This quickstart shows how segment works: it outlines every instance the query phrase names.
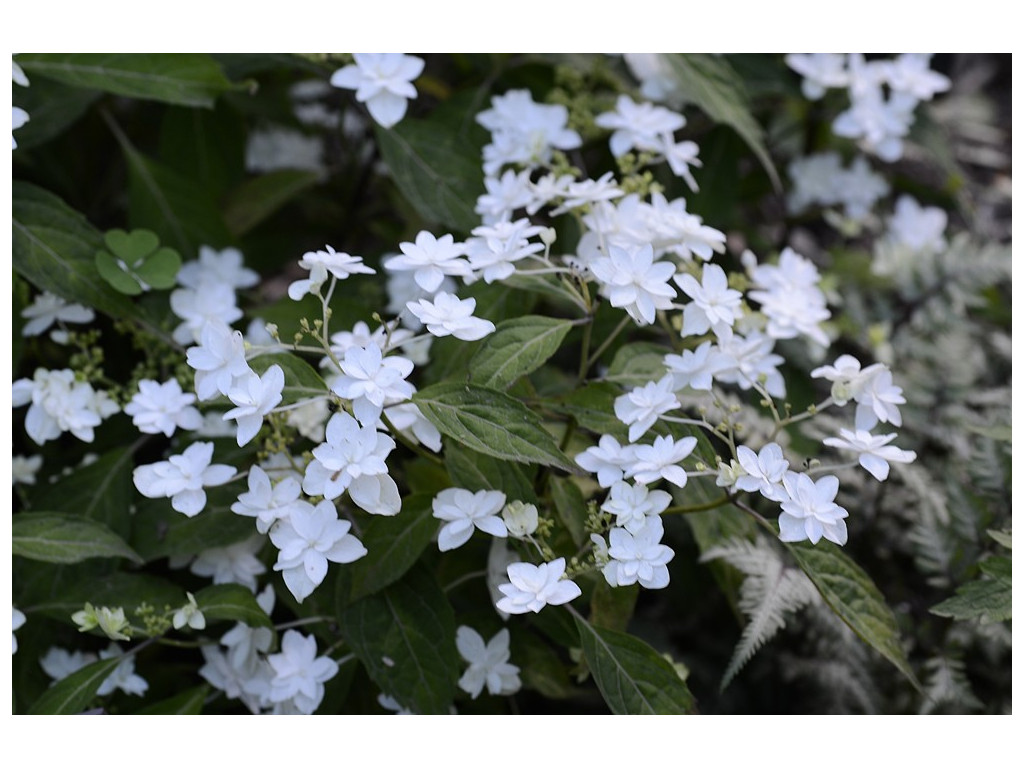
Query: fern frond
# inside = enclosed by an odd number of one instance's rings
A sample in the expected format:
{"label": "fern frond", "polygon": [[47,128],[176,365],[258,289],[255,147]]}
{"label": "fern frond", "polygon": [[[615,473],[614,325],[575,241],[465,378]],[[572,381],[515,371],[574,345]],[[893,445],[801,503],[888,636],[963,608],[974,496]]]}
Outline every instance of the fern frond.
{"label": "fern frond", "polygon": [[818,591],[802,571],[786,566],[776,551],[760,539],[756,544],[746,540],[730,539],[725,545],[709,549],[700,560],[724,559],[747,576],[740,589],[739,607],[749,619],[742,633],[719,687],[724,690],[735,676],[763,645],[785,626],[786,616],[818,599]]}
{"label": "fern frond", "polygon": [[982,702],[976,697],[966,676],[964,664],[960,659],[944,657],[935,657],[925,662],[925,667],[928,672],[925,682],[925,698],[919,710],[919,714],[929,714],[941,708],[951,713],[964,713],[984,708]]}

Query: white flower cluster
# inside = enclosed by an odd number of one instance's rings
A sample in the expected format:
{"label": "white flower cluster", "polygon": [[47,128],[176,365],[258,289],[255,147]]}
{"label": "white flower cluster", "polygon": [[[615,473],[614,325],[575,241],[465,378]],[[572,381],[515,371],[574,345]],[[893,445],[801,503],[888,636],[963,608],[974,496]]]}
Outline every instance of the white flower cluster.
{"label": "white flower cluster", "polygon": [[25,429],[30,438],[39,445],[58,438],[66,431],[85,442],[93,442],[95,429],[102,421],[120,410],[116,403],[111,400],[105,391],[93,389],[91,384],[77,379],[74,371],[66,369],[52,371],[40,368],[36,370],[32,379],[22,378],[12,384],[12,407],[30,405],[25,419]]}
{"label": "white flower cluster", "polygon": [[862,54],[787,54],[786,63],[803,77],[803,93],[810,99],[820,99],[829,88],[847,88],[851,106],[835,118],[832,128],[836,135],[856,140],[863,151],[873,154],[887,163],[897,160],[903,155],[903,140],[914,120],[914,111],[919,102],[931,100],[936,94],[948,90],[951,84],[948,78],[930,69],[931,54],[911,53],[903,54],[892,60],[866,60]]}
{"label": "white flower cluster", "polygon": [[842,206],[843,217],[854,222],[862,222],[868,217],[874,205],[890,191],[888,183],[883,177],[871,170],[866,158],[859,156],[854,159],[849,168],[843,168],[840,156],[835,152],[825,152],[796,159],[789,165],[787,172],[793,184],[786,201],[791,212],[799,213],[811,206]]}

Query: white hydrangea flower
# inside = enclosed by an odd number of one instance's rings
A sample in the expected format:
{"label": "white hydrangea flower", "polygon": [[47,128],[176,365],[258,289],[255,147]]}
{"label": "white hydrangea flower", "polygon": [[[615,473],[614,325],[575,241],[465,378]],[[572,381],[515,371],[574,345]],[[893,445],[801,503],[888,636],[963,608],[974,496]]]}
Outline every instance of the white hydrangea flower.
{"label": "white hydrangea flower", "polygon": [[543,227],[532,225],[528,219],[521,219],[514,221],[498,221],[486,226],[478,227],[472,230],[473,237],[466,241],[468,258],[474,271],[480,273],[487,284],[510,277],[516,270],[515,263],[544,250],[543,243],[536,242],[530,243],[529,238],[538,236],[544,231]]}
{"label": "white hydrangea flower", "polygon": [[329,274],[339,280],[344,280],[354,274],[376,274],[375,270],[362,263],[362,258],[343,252],[337,252],[331,245],[326,245],[324,250],[305,252],[298,262],[299,267],[310,271],[310,277],[293,282],[288,289],[289,298],[299,300],[308,293],[316,293]]}
{"label": "white hydrangea flower", "polygon": [[737,447],[737,459],[745,474],[740,474],[735,481],[735,488],[748,492],[758,491],[768,499],[780,501],[786,498],[786,492],[782,482],[789,468],[789,462],[784,458],[781,447],[775,441],[765,445],[756,453],[748,447],[743,445]]}
{"label": "white hydrangea flower", "polygon": [[43,463],[43,457],[40,455],[29,456],[17,455],[12,457],[12,484],[19,483],[27,485],[34,485],[36,481],[36,475]]}
{"label": "white hydrangea flower", "polygon": [[684,309],[682,336],[706,334],[710,328],[731,327],[742,312],[741,305],[742,295],[739,291],[728,288],[728,279],[723,269],[715,264],[705,264],[702,269],[702,278],[700,284],[691,274],[678,274],[674,276],[675,281],[691,300]]}
{"label": "white hydrangea flower", "polygon": [[351,400],[355,416],[363,424],[371,425],[376,424],[385,406],[408,400],[415,391],[413,385],[405,380],[415,367],[407,358],[395,355],[385,357],[377,345],[371,344],[364,347],[352,347],[347,350],[341,364],[342,374],[332,383],[332,391],[340,397]]}
{"label": "white hydrangea flower", "polygon": [[251,370],[246,362],[244,341],[241,332],[233,329],[227,323],[217,322],[205,323],[200,332],[199,345],[186,349],[186,363],[196,371],[194,386],[199,400],[209,400],[220,394],[226,395],[233,387],[235,379],[246,376]]}
{"label": "white hydrangea flower", "polygon": [[931,53],[905,53],[899,55],[892,61],[886,63],[885,73],[888,84],[894,92],[911,97],[919,101],[929,101],[938,93],[949,90],[952,84],[949,78],[930,69]]}
{"label": "white hydrangea flower", "polygon": [[231,511],[239,515],[256,518],[256,528],[259,533],[265,534],[277,520],[287,517],[293,504],[301,498],[301,481],[293,477],[285,477],[272,485],[269,475],[258,464],[249,469],[248,482],[249,491],[239,495],[238,499],[231,507]]}
{"label": "white hydrangea flower", "polygon": [[847,528],[844,518],[848,517],[848,511],[833,502],[840,486],[838,478],[832,474],[815,481],[805,473],[787,472],[782,480],[788,498],[781,503],[782,511],[779,518],[781,540],[787,542],[809,540],[814,545],[823,537],[839,545],[844,545],[847,540]]}
{"label": "white hydrangea flower", "polygon": [[335,71],[329,80],[332,86],[356,91],[355,98],[365,104],[373,119],[384,128],[391,128],[404,118],[409,100],[417,97],[417,91],[412,81],[419,77],[425,67],[425,61],[421,58],[400,53],[354,53],[355,62]]}
{"label": "white hydrangea flower", "polygon": [[467,542],[475,528],[496,537],[503,538],[508,535],[507,526],[499,515],[506,502],[506,495],[499,491],[480,490],[475,493],[461,488],[448,488],[439,492],[432,502],[433,516],[445,522],[438,535],[438,544],[440,551],[448,551],[461,546]]}
{"label": "white hydrangea flower", "polygon": [[764,375],[765,379],[764,388],[773,397],[784,398],[786,391],[784,378],[777,368],[785,361],[781,356],[772,353],[775,340],[757,331],[751,331],[744,336],[733,332],[730,328],[726,327],[718,334],[718,347],[728,365],[716,374],[716,379],[722,383],[732,383],[747,391]]}
{"label": "white hydrangea flower", "polygon": [[509,91],[492,97],[491,107],[476,116],[476,121],[492,133],[492,143],[484,147],[484,171],[486,176],[493,176],[506,164],[517,164],[527,166],[545,163],[551,159],[553,149],[569,150],[580,147],[582,143],[581,135],[567,127],[569,115],[567,107],[560,105],[537,104],[528,90],[523,89]]}
{"label": "white hydrangea flower", "polygon": [[12,406],[16,408],[26,404],[30,406],[25,419],[25,428],[30,438],[40,445],[49,440],[57,439],[64,432],[70,432],[77,438],[85,442],[92,442],[94,438],[94,429],[103,419],[119,410],[116,404],[103,392],[96,392],[89,383],[77,381],[74,371],[67,369],[51,371],[40,368],[35,371],[32,379],[19,379],[12,384]]}
{"label": "white hydrangea flower", "polygon": [[509,220],[517,210],[529,208],[537,199],[530,177],[530,169],[519,172],[509,169],[497,177],[488,176],[484,178],[485,193],[478,197],[474,210],[480,217],[486,226]]}
{"label": "white hydrangea flower", "polygon": [[325,683],[337,674],[338,663],[326,656],[316,657],[317,650],[316,641],[312,635],[305,637],[295,630],[287,630],[281,640],[280,653],[270,655],[267,659],[274,673],[268,694],[269,701],[276,703],[291,702],[298,711],[304,714],[312,714],[322,702]]}
{"label": "white hydrangea flower", "polygon": [[324,580],[328,569],[328,561],[338,563],[351,563],[367,554],[367,550],[357,538],[350,533],[352,523],[338,518],[337,510],[332,502],[325,499],[315,506],[306,502],[299,502],[293,507],[290,515],[272,528],[270,532],[271,541],[280,550],[273,570],[281,572],[285,583],[289,590],[300,603]]}
{"label": "white hydrangea flower", "polygon": [[16,634],[14,634],[19,628],[25,624],[26,620],[25,614],[14,606],[12,606],[12,655],[17,652],[18,647]]}
{"label": "white hydrangea flower", "polygon": [[634,445],[634,459],[627,468],[626,477],[632,477],[637,483],[648,484],[663,479],[681,488],[687,484],[687,472],[680,466],[680,462],[691,454],[697,445],[697,438],[690,436],[684,437],[676,441],[672,436],[658,436],[652,445]]}
{"label": "white hydrangea flower", "polygon": [[256,436],[262,426],[264,417],[281,401],[284,384],[284,373],[280,365],[275,364],[266,369],[262,377],[250,371],[246,376],[234,380],[232,386],[226,394],[236,407],[223,414],[223,420],[235,420],[237,424],[237,445],[244,446]]}
{"label": "white hydrangea flower", "polygon": [[255,535],[237,543],[222,547],[209,548],[201,551],[189,566],[190,571],[196,575],[211,578],[214,584],[239,584],[245,586],[254,592],[257,588],[257,577],[266,572],[266,567],[257,556],[266,540],[261,536]]}
{"label": "white hydrangea flower", "polygon": [[849,75],[846,69],[846,58],[843,54],[831,53],[813,53],[809,54],[789,53],[785,58],[787,65],[803,77],[801,86],[804,96],[811,100],[819,100],[829,88],[845,88],[849,83]]}
{"label": "white hydrangea flower", "polygon": [[617,439],[611,435],[604,435],[600,438],[597,446],[592,446],[576,456],[575,460],[578,465],[589,472],[597,474],[598,483],[601,487],[608,488],[621,481],[627,468],[634,460],[634,446],[630,444],[620,445]]}
{"label": "white hydrangea flower", "polygon": [[686,121],[683,116],[664,107],[655,105],[649,102],[635,103],[626,93],[618,96],[615,111],[602,113],[595,118],[595,124],[599,127],[614,131],[609,141],[611,151],[614,157],[619,157],[633,149],[656,152],[661,150],[665,143],[665,136],[670,138],[675,131],[685,126]]}
{"label": "white hydrangea flower", "polygon": [[650,382],[616,398],[614,402],[614,409],[616,417],[630,428],[628,434],[630,442],[635,442],[655,423],[660,415],[680,407],[680,404],[673,389],[673,378],[671,374],[667,374],[656,382]]}
{"label": "white hydrangea flower", "polygon": [[124,407],[123,412],[132,417],[133,423],[143,434],[163,434],[168,437],[172,436],[177,428],[192,431],[201,428],[204,418],[192,404],[197,400],[193,393],[184,393],[176,378],[163,383],[148,379],[143,379],[138,382],[138,391]]}
{"label": "white hydrangea flower", "polygon": [[235,290],[231,285],[204,279],[196,288],[183,287],[172,292],[170,296],[170,304],[172,312],[184,321],[176,327],[173,333],[174,340],[180,344],[202,343],[203,328],[210,324],[229,325],[243,317],[242,309],[238,308]]}
{"label": "white hydrangea flower", "polygon": [[511,654],[509,646],[510,638],[508,629],[501,629],[486,645],[481,635],[468,626],[459,626],[456,635],[456,646],[461,657],[470,664],[458,682],[458,687],[470,694],[473,699],[477,698],[485,686],[491,695],[509,695],[518,691],[521,685],[519,677],[519,667],[508,662]]}
{"label": "white hydrangea flower", "polygon": [[412,270],[417,284],[426,292],[432,293],[438,290],[446,276],[457,277],[468,277],[472,275],[472,269],[465,257],[466,247],[464,243],[455,243],[452,234],[446,234],[439,238],[427,231],[422,231],[417,234],[414,243],[404,242],[398,245],[403,254],[390,257],[383,262],[384,268],[392,271]]}
{"label": "white hydrangea flower", "polygon": [[394,429],[401,433],[414,443],[421,444],[436,453],[442,449],[442,438],[441,434],[433,423],[426,419],[416,404],[411,402],[404,402],[385,408],[383,413],[387,417]]}
{"label": "white hydrangea flower", "polygon": [[893,383],[891,370],[881,366],[859,389],[854,398],[858,404],[855,414],[856,429],[860,431],[870,431],[878,422],[889,423],[899,427],[902,423],[901,414],[897,406],[906,403],[902,388]]}
{"label": "white hydrangea flower", "polygon": [[607,297],[612,306],[624,308],[637,324],[650,325],[655,321],[657,309],[671,309],[676,292],[668,282],[675,274],[676,268],[673,263],[666,261],[655,262],[653,248],[649,244],[633,248],[623,248],[610,243],[607,255],[594,259],[589,265],[590,271],[600,283],[600,293]]}
{"label": "white hydrangea flower", "polygon": [[833,365],[821,366],[812,370],[810,374],[812,378],[823,378],[834,383],[831,389],[831,396],[837,405],[843,406],[851,399],[855,399],[865,389],[872,378],[883,369],[883,365],[879,363],[868,366],[862,370],[860,362],[851,355],[845,354],[838,357]]}
{"label": "white hydrangea flower", "polygon": [[124,656],[124,660],[118,664],[97,690],[97,695],[104,696],[119,690],[129,695],[144,696],[149,687],[147,681],[135,673],[135,656],[126,654],[116,643],[112,643],[108,648],[99,652],[99,659],[110,659]]}
{"label": "white hydrangea flower", "polygon": [[728,358],[722,354],[717,345],[710,341],[704,341],[694,350],[683,350],[682,355],[666,354],[663,362],[673,378],[673,389],[677,392],[688,387],[695,390],[710,391],[715,377],[719,373],[728,369],[730,365]]}
{"label": "white hydrangea flower", "polygon": [[507,566],[508,583],[499,585],[498,589],[504,596],[495,604],[498,610],[510,614],[521,614],[531,611],[537,614],[545,605],[559,605],[567,603],[580,596],[582,592],[578,585],[570,579],[564,579],[566,563],[564,558],[560,557],[550,562],[537,565],[526,563],[513,563]]}
{"label": "white hydrangea flower", "polygon": [[626,586],[639,582],[641,586],[650,589],[659,589],[668,585],[669,579],[667,564],[674,556],[673,549],[660,543],[663,535],[663,523],[659,516],[648,517],[638,529],[614,528],[609,531],[608,561],[601,570],[611,587]]}
{"label": "white hydrangea flower", "polygon": [[197,260],[184,262],[175,278],[179,285],[197,290],[202,283],[209,282],[218,283],[229,286],[233,289],[251,288],[260,282],[259,273],[245,267],[243,255],[238,249],[229,247],[220,251],[203,244],[199,249],[199,256]]}
{"label": "white hydrangea flower", "polygon": [[897,437],[896,433],[885,435],[872,435],[869,431],[840,429],[840,437],[830,437],[823,440],[824,445],[857,452],[859,464],[878,480],[883,481],[888,477],[890,469],[889,462],[910,463],[916,459],[916,452],[897,448],[888,444]]}
{"label": "white hydrangea flower", "polygon": [[914,253],[934,253],[943,251],[947,245],[944,234],[947,223],[947,213],[939,207],[924,207],[916,200],[908,195],[901,195],[896,201],[894,214],[888,221],[887,238],[898,245],[908,248]]}
{"label": "white hydrangea flower", "polygon": [[[393,438],[377,431],[373,424],[361,425],[349,414],[341,412],[332,416],[325,430],[325,442],[313,449],[314,459],[307,465],[302,486],[308,496],[322,496],[333,500],[348,490],[353,501],[368,511],[378,514],[392,515],[399,511],[400,501],[395,483],[388,475],[386,459],[396,445]],[[375,495],[381,508],[369,503],[369,508],[363,504],[373,500]]]}
{"label": "white hydrangea flower", "polygon": [[476,341],[495,331],[495,325],[492,321],[472,316],[476,306],[476,298],[459,299],[457,296],[439,291],[430,302],[424,298],[417,302],[409,302],[406,307],[424,324],[432,335],[442,337],[450,335],[464,341]]}
{"label": "white hydrangea flower", "polygon": [[25,109],[16,106],[12,106],[12,150],[17,149],[17,142],[13,135],[13,131],[23,127],[30,119],[29,115]]}
{"label": "white hydrangea flower", "polygon": [[85,666],[98,660],[98,656],[93,653],[76,650],[70,651],[52,645],[39,660],[40,668],[55,682],[62,680]]}
{"label": "white hydrangea flower", "polygon": [[214,446],[212,442],[196,442],[184,450],[182,454],[173,456],[167,460],[137,467],[133,474],[134,486],[147,498],[171,498],[171,508],[192,518],[202,510],[206,502],[204,487],[221,485],[229,481],[235,473],[235,468],[227,465],[211,463]]}
{"label": "white hydrangea flower", "polygon": [[773,339],[784,339],[804,335],[822,346],[829,346],[829,339],[819,325],[831,316],[827,308],[825,295],[818,286],[821,277],[812,262],[787,247],[780,254],[778,265],[763,264],[755,266],[751,272],[753,288],[748,294],[749,298],[760,303],[762,312],[768,319],[765,331]]}
{"label": "white hydrangea flower", "polygon": [[55,323],[89,323],[96,317],[93,310],[79,304],[70,304],[61,297],[44,290],[34,298],[33,303],[22,310],[21,316],[27,320],[22,329],[22,336],[38,336],[48,329]]}
{"label": "white hydrangea flower", "polygon": [[172,626],[176,629],[180,630],[186,626],[196,630],[201,630],[205,628],[206,624],[206,619],[198,605],[192,592],[186,592],[188,602],[174,613],[172,617]]}
{"label": "white hydrangea flower", "polygon": [[537,530],[539,522],[538,508],[533,504],[517,501],[512,501],[504,506],[502,510],[502,518],[510,536],[521,539],[531,535]]}
{"label": "white hydrangea flower", "polygon": [[645,484],[638,482],[631,485],[623,480],[612,485],[607,500],[601,505],[601,510],[616,516],[616,525],[633,533],[641,529],[650,517],[656,517],[668,507],[672,499],[669,493],[659,490],[650,491]]}

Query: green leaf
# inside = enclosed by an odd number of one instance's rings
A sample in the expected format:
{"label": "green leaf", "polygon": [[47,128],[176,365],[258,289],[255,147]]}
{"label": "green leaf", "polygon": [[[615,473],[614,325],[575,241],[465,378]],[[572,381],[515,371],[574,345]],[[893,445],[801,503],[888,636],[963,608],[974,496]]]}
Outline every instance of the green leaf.
{"label": "green leaf", "polygon": [[576,546],[580,546],[589,540],[585,525],[588,514],[586,502],[582,491],[572,478],[552,477],[550,481],[550,490],[556,513],[568,531]]}
{"label": "green leaf", "polygon": [[475,451],[498,458],[557,467],[574,473],[579,471],[558,448],[550,434],[544,430],[538,417],[517,400],[497,391],[471,384],[449,383],[435,384],[418,392],[412,398],[426,418],[432,422],[444,435]]}
{"label": "green leaf", "polygon": [[648,645],[634,636],[608,629],[592,626],[577,616],[576,622],[584,655],[602,696],[614,714],[692,714],[696,712],[696,703],[691,693],[669,662]]}
{"label": "green leaf", "polygon": [[233,237],[238,238],[247,234],[260,223],[269,217],[302,192],[320,181],[321,174],[309,171],[293,170],[281,170],[264,174],[252,179],[247,180],[231,192],[224,206],[224,216],[227,227]]}
{"label": "green leaf", "polygon": [[391,517],[374,517],[363,530],[360,539],[369,553],[347,567],[346,578],[350,579],[350,599],[354,600],[378,592],[402,578],[409,569],[413,566],[430,543],[437,530],[437,522],[432,516],[432,495],[416,494],[403,500],[402,515]]}
{"label": "green leaf", "polygon": [[233,513],[227,510],[207,510],[191,519],[173,510],[166,499],[140,501],[134,525],[132,543],[137,552],[148,562],[163,557],[184,557],[193,556],[207,549],[227,546],[243,541],[256,534],[251,519]]}
{"label": "green leaf", "polygon": [[596,382],[580,387],[559,400],[545,403],[560,412],[573,416],[581,427],[597,435],[610,434],[621,442],[627,441],[628,427],[614,415],[614,399],[622,394],[622,390],[615,385],[605,382]]}
{"label": "green leaf", "polygon": [[470,366],[470,377],[473,382],[493,389],[504,390],[520,377],[538,369],[556,352],[573,325],[572,321],[555,319],[536,315],[528,315],[499,323],[494,332],[487,337],[472,359]]}
{"label": "green leaf", "polygon": [[33,508],[71,514],[83,518],[90,518],[105,525],[122,537],[129,538],[131,531],[131,514],[130,507],[135,494],[132,482],[133,453],[125,448],[120,448],[104,454],[90,464],[78,468],[54,483],[40,485],[31,496]]}
{"label": "green leaf", "polygon": [[206,697],[210,694],[210,686],[203,684],[166,699],[143,708],[134,713],[138,715],[196,715],[201,714]]}
{"label": "green leaf", "polygon": [[625,587],[611,587],[604,578],[598,578],[591,597],[590,612],[588,620],[592,626],[618,631],[625,632],[633,615],[639,592],[639,586],[635,584]]}
{"label": "green leaf", "polygon": [[13,104],[27,110],[31,120],[16,132],[19,154],[44,143],[57,136],[78,120],[89,107],[102,94],[98,91],[82,89],[43,79],[31,83],[29,88],[13,88]]}
{"label": "green leaf", "polygon": [[601,377],[603,381],[613,382],[626,389],[645,385],[650,382],[660,380],[667,372],[664,360],[666,349],[663,345],[643,342],[624,344],[616,353],[606,375]]}
{"label": "green leaf", "polygon": [[696,105],[715,121],[729,125],[740,135],[761,162],[776,189],[781,191],[781,183],[764,140],[763,130],[750,113],[749,101],[742,80],[725,57],[706,54],[677,54],[668,56],[679,89],[686,100]]}
{"label": "green leaf", "polygon": [[979,619],[984,624],[1011,620],[1012,608],[1012,590],[1011,557],[995,556],[981,562],[979,566],[986,577],[961,585],[957,590],[955,595],[939,603],[930,609],[933,614],[960,620]]}
{"label": "green leaf", "polygon": [[16,514],[12,523],[12,554],[30,559],[53,563],[75,563],[91,558],[120,557],[129,559],[141,564],[143,560],[128,545],[123,539],[103,524],[81,516],[43,512],[32,512]]}
{"label": "green leaf", "polygon": [[261,626],[273,629],[273,624],[266,612],[260,607],[251,591],[245,586],[238,584],[216,584],[200,590],[194,594],[198,606],[207,620],[228,620],[242,622],[253,627]]}
{"label": "green leaf", "polygon": [[454,613],[443,592],[430,572],[419,567],[381,592],[362,598],[341,612],[339,624],[344,637],[375,683],[403,706],[421,714],[448,714],[454,697],[456,682],[460,674],[455,644],[455,626]]}
{"label": "green leaf", "polygon": [[124,96],[196,107],[212,107],[217,96],[223,92],[237,87],[228,81],[216,61],[206,54],[118,53],[73,53],[69,54],[19,54],[17,61],[30,77],[40,76],[78,87],[97,89]]}
{"label": "green leaf", "polygon": [[481,157],[479,149],[461,140],[451,128],[436,121],[407,119],[389,130],[376,126],[376,137],[383,157],[398,188],[421,216],[430,221],[461,232],[468,232],[480,224],[480,219],[473,209],[475,199],[484,192],[483,177],[480,165]]}
{"label": "green leaf", "polygon": [[104,239],[109,250],[99,250],[96,255],[96,265],[100,275],[118,291],[130,295],[138,295],[153,288],[166,289],[174,286],[177,274],[181,266],[181,257],[172,249],[160,246],[158,237],[149,230],[134,230],[130,234],[118,228],[107,232]]}
{"label": "green leaf", "polygon": [[530,480],[518,465],[470,450],[462,446],[453,444],[445,447],[445,463],[453,485],[475,492],[482,490],[498,490],[505,493],[509,501],[518,500],[530,503],[537,503],[537,498]]}
{"label": "green leaf", "polygon": [[122,571],[90,580],[67,578],[55,584],[49,594],[29,593],[30,603],[33,611],[67,623],[71,614],[82,608],[87,601],[97,606],[124,607],[127,618],[134,616],[135,611],[143,602],[160,610],[165,606],[172,608],[183,603],[182,588],[167,580],[141,573],[130,573]]}
{"label": "green leaf", "polygon": [[103,659],[89,664],[56,683],[40,696],[28,711],[28,715],[48,715],[77,714],[83,711],[94,698],[98,689],[120,663],[125,659],[122,655],[107,659]]}
{"label": "green leaf", "polygon": [[880,653],[907,677],[916,687],[920,687],[909,664],[902,646],[896,619],[881,593],[867,574],[835,545],[822,541],[817,546],[804,542],[785,545],[814,584],[828,605],[861,639]]}
{"label": "green leaf", "polygon": [[39,289],[52,292],[71,302],[81,303],[117,318],[130,318],[139,314],[132,302],[116,291],[101,278],[95,264],[95,254],[103,245],[101,236],[84,217],[53,194],[25,182],[15,181],[12,190],[13,216],[13,267],[24,277]]}

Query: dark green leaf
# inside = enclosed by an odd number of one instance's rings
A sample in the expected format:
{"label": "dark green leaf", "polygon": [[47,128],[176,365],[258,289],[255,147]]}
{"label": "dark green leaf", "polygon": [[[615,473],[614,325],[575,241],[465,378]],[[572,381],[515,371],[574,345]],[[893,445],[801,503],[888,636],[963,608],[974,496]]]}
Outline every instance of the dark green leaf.
{"label": "dark green leaf", "polygon": [[560,400],[547,403],[558,411],[575,417],[579,426],[597,435],[610,434],[621,442],[626,441],[629,428],[614,415],[614,399],[622,394],[622,390],[614,385],[606,382],[595,382],[575,390]]}
{"label": "dark green leaf", "polygon": [[474,201],[484,190],[479,149],[465,143],[446,125],[425,120],[406,119],[390,130],[377,127],[376,134],[381,153],[397,185],[408,200],[424,218],[460,232],[468,232],[480,224],[480,216],[474,212]]}
{"label": "dark green leaf", "polygon": [[574,543],[579,547],[589,540],[585,524],[588,515],[586,501],[580,488],[572,478],[552,477],[550,483],[552,499],[558,516],[568,531]]}
{"label": "dark green leaf", "polygon": [[71,614],[82,608],[86,601],[96,606],[123,607],[127,618],[134,620],[136,608],[145,603],[159,610],[177,608],[183,603],[182,587],[164,579],[140,573],[129,573],[121,571],[109,575],[88,580],[68,578],[55,585],[57,589],[48,595],[32,594],[31,604],[32,610],[61,621],[68,622]]}
{"label": "dark green leaf", "polygon": [[41,76],[79,87],[97,89],[125,96],[196,107],[212,107],[215,99],[221,93],[235,87],[227,80],[216,61],[206,54],[118,53],[75,53],[71,54],[19,54],[18,62],[30,77]]}
{"label": "dark green leaf", "polygon": [[497,490],[505,493],[509,501],[518,500],[530,503],[537,503],[537,498],[530,480],[518,465],[470,450],[462,446],[452,444],[445,447],[445,462],[451,481],[454,485],[474,492],[482,490]]}
{"label": "dark green leaf", "polygon": [[103,524],[81,516],[42,512],[16,514],[12,523],[12,553],[18,556],[51,563],[76,563],[89,558],[122,557],[138,563],[144,562],[120,537]]}
{"label": "dark green leaf", "polygon": [[132,482],[133,454],[129,449],[120,448],[104,454],[90,464],[79,467],[55,483],[41,485],[32,496],[33,508],[72,514],[78,517],[90,518],[103,524],[126,539],[131,533],[131,518],[130,507],[134,494]]}
{"label": "dark green leaf", "polygon": [[446,436],[477,452],[496,457],[520,462],[554,466],[573,472],[579,471],[559,449],[550,435],[542,427],[538,417],[517,400],[497,391],[471,384],[441,383],[429,387],[415,394],[413,400],[424,415]]}
{"label": "dark green leaf", "polygon": [[228,229],[233,237],[239,238],[245,235],[299,194],[321,180],[321,175],[315,172],[296,170],[281,170],[264,174],[244,182],[230,193],[224,208],[224,216]]}
{"label": "dark green leaf", "polygon": [[78,119],[101,94],[99,91],[83,89],[44,79],[40,79],[31,83],[30,87],[13,89],[13,104],[27,110],[31,120],[15,133],[19,153],[40,145],[59,135]]}
{"label": "dark green leaf", "polygon": [[103,659],[89,664],[56,683],[40,696],[28,711],[28,715],[47,715],[76,714],[83,711],[95,697],[97,690],[123,659],[120,655],[107,659]]}
{"label": "dark green leaf", "polygon": [[421,714],[448,714],[455,692],[455,684],[460,674],[456,651],[454,613],[444,594],[431,573],[423,569],[415,569],[383,591],[357,601],[340,613],[340,626],[346,640],[375,683],[403,706]]}
{"label": "dark green leaf", "polygon": [[383,589],[401,578],[416,562],[429,544],[437,529],[437,521],[432,517],[431,496],[419,494],[403,499],[401,514],[393,517],[374,517],[363,530],[360,539],[367,550],[367,555],[348,566],[347,577],[351,582],[350,599],[355,600]]}
{"label": "dark green leaf", "polygon": [[880,653],[905,675],[915,686],[919,687],[901,644],[896,619],[881,593],[867,574],[835,545],[821,540],[817,546],[804,542],[786,545],[800,566],[815,585],[828,605],[861,639]]}
{"label": "dark green leaf", "polygon": [[196,715],[201,714],[206,697],[210,694],[211,688],[205,684],[187,690],[174,696],[141,709],[133,714],[144,715]]}
{"label": "dark green leaf", "polygon": [[239,584],[216,584],[200,590],[194,594],[197,605],[207,620],[228,620],[242,622],[253,627],[261,626],[273,629],[273,624],[266,612],[260,607],[251,591],[246,587]]}
{"label": "dark green leaf", "polygon": [[184,557],[193,556],[207,549],[227,546],[241,542],[256,534],[252,519],[235,514],[227,510],[208,510],[190,519],[172,509],[167,499],[140,502],[134,526],[132,544],[147,562],[163,557]]}
{"label": "dark green leaf", "polygon": [[616,353],[606,375],[602,377],[603,381],[612,382],[626,389],[637,387],[662,378],[668,372],[663,361],[667,350],[663,345],[641,342],[623,345]]}
{"label": "dark green leaf", "polygon": [[138,311],[131,301],[116,291],[101,278],[94,263],[95,253],[104,245],[100,235],[83,216],[66,205],[57,196],[25,182],[15,182],[12,190],[13,214],[13,267],[37,288],[55,293],[70,302],[78,302],[117,318],[129,318],[137,315]]}
{"label": "dark green leaf", "polygon": [[635,584],[625,587],[611,587],[603,576],[599,576],[591,596],[590,613],[588,620],[591,626],[622,632],[626,631],[631,620],[639,593],[639,586]]}
{"label": "dark green leaf", "polygon": [[470,377],[473,382],[493,389],[504,390],[521,376],[531,373],[544,364],[557,350],[573,325],[571,321],[555,319],[536,315],[531,315],[504,321],[498,324],[495,331],[487,337],[472,359],[470,366]]}
{"label": "dark green leaf", "polygon": [[764,141],[763,131],[750,112],[749,101],[742,81],[725,57],[706,54],[676,54],[668,57],[674,72],[676,82],[685,99],[693,103],[714,120],[730,126],[741,136],[761,162],[776,188],[781,189],[779,178]]}
{"label": "dark green leaf", "polygon": [[680,679],[672,665],[652,648],[636,637],[612,630],[592,626],[580,618],[575,618],[585,658],[605,701],[614,714],[691,714],[696,712],[695,700],[684,682]]}

